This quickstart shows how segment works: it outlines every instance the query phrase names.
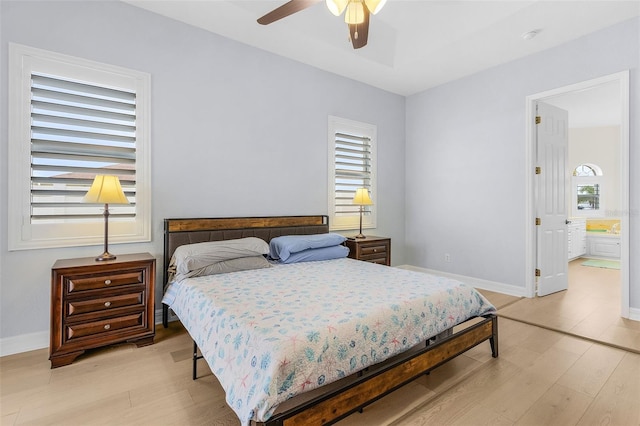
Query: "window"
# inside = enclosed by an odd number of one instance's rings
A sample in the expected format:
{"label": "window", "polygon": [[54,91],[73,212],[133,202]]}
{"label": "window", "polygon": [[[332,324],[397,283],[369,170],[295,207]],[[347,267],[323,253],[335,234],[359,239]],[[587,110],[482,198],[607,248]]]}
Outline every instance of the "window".
{"label": "window", "polygon": [[572,207],[574,216],[584,216],[595,217],[604,215],[604,211],[602,203],[602,170],[596,164],[581,164],[575,168],[572,179],[573,185],[573,189],[572,193],[573,197]]}
{"label": "window", "polygon": [[81,203],[96,174],[118,175],[130,205],[110,205],[109,242],[137,242],[150,240],[149,100],[150,78],[148,74],[93,62],[10,43],[9,154],[9,203],[16,208],[9,209],[9,250],[101,244],[104,240],[104,205]]}
{"label": "window", "polygon": [[577,210],[600,210],[600,185],[596,183],[592,184],[580,184],[576,185],[577,193]]}
{"label": "window", "polygon": [[330,218],[329,222],[331,230],[358,229],[359,225],[359,206],[353,204],[352,201],[357,188],[367,188],[374,205],[364,207],[363,222],[363,228],[376,228],[376,203],[378,202],[376,188],[376,143],[377,129],[375,125],[357,122],[337,117],[329,116],[328,136],[329,156],[329,180],[328,184],[329,192],[328,209]]}
{"label": "window", "polygon": [[573,175],[575,176],[586,177],[590,177],[597,176],[597,174],[595,166],[587,164],[582,164],[575,168]]}

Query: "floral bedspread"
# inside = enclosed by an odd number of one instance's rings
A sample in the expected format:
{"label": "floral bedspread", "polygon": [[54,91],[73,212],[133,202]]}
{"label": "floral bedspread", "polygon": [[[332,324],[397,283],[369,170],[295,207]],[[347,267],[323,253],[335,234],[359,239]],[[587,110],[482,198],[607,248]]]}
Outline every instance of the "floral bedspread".
{"label": "floral bedspread", "polygon": [[471,286],[446,278],[344,258],[335,260],[279,265],[270,268],[191,278],[173,284],[168,292],[173,300],[165,298],[197,344],[211,369],[225,389],[227,402],[245,425],[251,420],[266,421],[280,403],[298,394],[336,380],[403,351],[470,318],[495,312],[495,308]]}

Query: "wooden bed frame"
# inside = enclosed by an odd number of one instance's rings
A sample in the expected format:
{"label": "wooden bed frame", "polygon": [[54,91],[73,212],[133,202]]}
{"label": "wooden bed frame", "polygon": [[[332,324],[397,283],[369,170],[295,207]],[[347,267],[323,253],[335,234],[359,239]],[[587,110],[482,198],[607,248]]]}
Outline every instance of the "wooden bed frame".
{"label": "wooden bed frame", "polygon": [[[498,357],[498,324],[496,315],[489,315],[472,319],[456,327],[457,331],[445,333],[387,361],[374,365],[366,370],[315,390],[295,397],[281,404],[268,422],[251,422],[256,426],[320,425],[333,423],[359,410],[404,385],[483,342],[489,340],[493,357]],[[240,238],[252,236],[261,238],[268,242],[276,236],[325,233],[329,231],[328,216],[297,216],[216,218],[165,219],[164,262],[164,280],[166,286],[168,262],[177,247],[184,244]],[[168,326],[168,307],[163,304],[163,325]],[[197,352],[194,345],[194,369]]]}

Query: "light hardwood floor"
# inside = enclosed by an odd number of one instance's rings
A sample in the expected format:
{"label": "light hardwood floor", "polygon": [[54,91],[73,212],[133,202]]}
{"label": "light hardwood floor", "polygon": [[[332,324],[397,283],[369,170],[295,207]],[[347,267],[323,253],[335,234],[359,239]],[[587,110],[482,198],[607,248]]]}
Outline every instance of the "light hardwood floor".
{"label": "light hardwood floor", "polygon": [[569,290],[542,297],[521,300],[507,307],[500,309],[501,316],[556,330],[640,353],[640,322],[624,319],[620,315],[621,299],[619,270],[585,266],[581,264],[587,259],[577,259],[569,263]]}
{"label": "light hardwood floor", "polygon": [[[500,357],[494,360],[486,342],[366,408],[363,413],[356,413],[338,423],[342,426],[361,425],[579,425],[599,424],[640,426],[640,354],[630,352],[500,317]],[[46,349],[0,358],[0,409],[1,425],[240,425],[238,420],[225,402],[222,389],[201,360],[199,380],[191,380],[191,340],[179,323],[173,322],[167,330],[158,326],[156,344],[141,348],[126,344],[91,351],[71,365],[51,370]]]}

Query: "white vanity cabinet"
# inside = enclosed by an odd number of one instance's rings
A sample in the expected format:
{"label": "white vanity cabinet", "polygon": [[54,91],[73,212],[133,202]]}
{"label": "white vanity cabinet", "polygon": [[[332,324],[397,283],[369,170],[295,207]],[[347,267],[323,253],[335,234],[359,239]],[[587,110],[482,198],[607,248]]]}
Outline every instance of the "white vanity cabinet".
{"label": "white vanity cabinet", "polygon": [[582,256],[587,253],[586,228],[586,218],[570,218],[567,228],[568,244],[568,261]]}

